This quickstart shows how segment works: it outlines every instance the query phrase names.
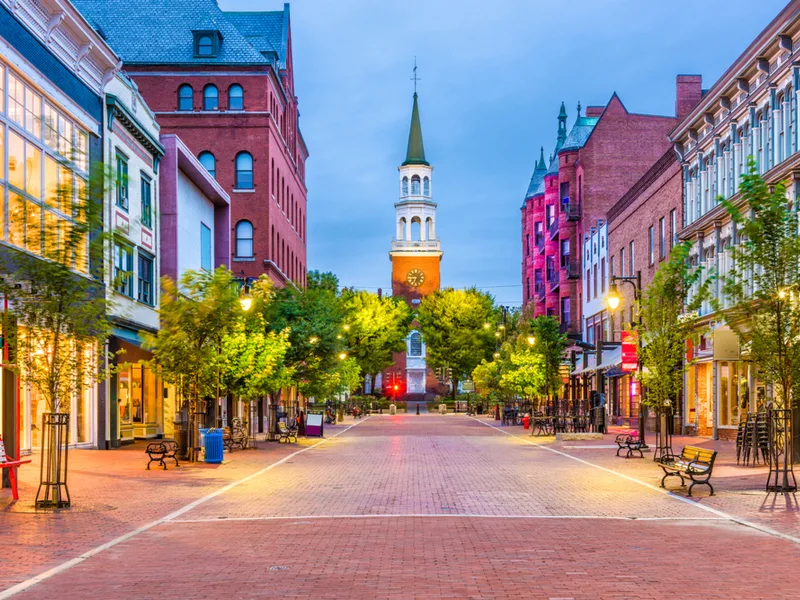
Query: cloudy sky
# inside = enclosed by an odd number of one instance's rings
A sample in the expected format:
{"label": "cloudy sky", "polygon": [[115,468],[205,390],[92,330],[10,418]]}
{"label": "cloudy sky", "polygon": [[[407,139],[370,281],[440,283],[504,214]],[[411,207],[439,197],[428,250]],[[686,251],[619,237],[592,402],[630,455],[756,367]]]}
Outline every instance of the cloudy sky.
{"label": "cloudy sky", "polygon": [[[785,0],[573,0],[567,3],[550,0],[293,0],[291,6],[296,89],[301,111],[300,126],[312,154],[307,165],[309,269],[331,270],[339,276],[342,285],[368,289],[391,289],[389,251],[394,230],[394,203],[397,198],[397,167],[404,158],[413,89],[410,79],[415,55],[419,65],[419,94],[426,155],[434,167],[434,199],[438,204],[437,228],[443,248],[442,281],[445,286],[486,288],[503,304],[520,304],[520,207],[540,146],[551,149],[555,142],[557,111],[565,100],[572,125],[578,100],[583,106],[604,104],[616,90],[630,112],[674,115],[674,82],[676,73],[701,73],[707,89],[785,4]],[[283,4],[277,0],[219,0],[224,10],[278,10]]]}

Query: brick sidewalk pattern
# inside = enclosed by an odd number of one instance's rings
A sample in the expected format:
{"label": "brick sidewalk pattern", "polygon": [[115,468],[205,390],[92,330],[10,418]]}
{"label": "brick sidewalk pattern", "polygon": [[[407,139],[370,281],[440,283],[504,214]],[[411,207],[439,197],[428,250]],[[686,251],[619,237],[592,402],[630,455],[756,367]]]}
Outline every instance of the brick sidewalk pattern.
{"label": "brick sidewalk pattern", "polygon": [[[790,504],[764,504],[763,474],[730,466],[730,448],[723,447],[717,497],[710,498],[702,488],[696,499],[687,502],[603,470],[597,465],[657,486],[661,471],[651,461],[614,458],[614,451],[578,442],[558,443],[550,438],[529,438],[521,427],[491,428],[496,422],[453,415],[409,415],[371,417],[326,443],[302,453],[228,491],[92,557],[20,594],[18,598],[267,598],[609,598],[797,598],[800,587],[800,545],[739,524],[698,507],[698,503],[778,531],[795,531],[798,511]],[[167,471],[145,471],[142,449],[81,453],[71,473],[76,508],[68,513],[37,515],[15,510],[0,513],[4,562],[2,590],[256,472],[295,451],[298,447],[272,445],[257,451],[233,453],[228,463],[216,468],[203,466]],[[36,493],[29,468],[23,499]]]}

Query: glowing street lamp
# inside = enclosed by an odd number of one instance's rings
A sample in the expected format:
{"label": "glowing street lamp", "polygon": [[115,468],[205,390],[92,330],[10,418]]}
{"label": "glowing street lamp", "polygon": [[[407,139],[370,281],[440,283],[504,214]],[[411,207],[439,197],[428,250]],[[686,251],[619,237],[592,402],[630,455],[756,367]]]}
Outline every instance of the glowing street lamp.
{"label": "glowing street lamp", "polygon": [[500,356],[501,356],[499,352],[495,352],[493,356],[496,359],[500,358]]}
{"label": "glowing street lamp", "polygon": [[252,306],[253,302],[252,296],[250,294],[250,287],[247,279],[244,275],[244,271],[242,271],[242,275],[244,284],[242,286],[239,300],[242,310],[246,312],[250,310]]}
{"label": "glowing street lamp", "polygon": [[347,353],[345,352],[341,352],[338,356],[339,360],[345,360],[347,357]]}
{"label": "glowing street lamp", "polygon": [[316,344],[319,340],[319,338],[315,336],[313,336],[309,338],[309,343],[314,344]]}
{"label": "glowing street lamp", "polygon": [[621,300],[617,287],[616,283],[612,282],[609,286],[609,290],[608,294],[606,298],[606,303],[610,311],[614,311],[619,307]]}
{"label": "glowing street lamp", "polygon": [[484,329],[490,329],[491,325],[490,323],[486,322],[483,325]]}
{"label": "glowing street lamp", "polygon": [[535,337],[531,336],[528,336],[527,339],[528,344],[532,347],[535,343]]}

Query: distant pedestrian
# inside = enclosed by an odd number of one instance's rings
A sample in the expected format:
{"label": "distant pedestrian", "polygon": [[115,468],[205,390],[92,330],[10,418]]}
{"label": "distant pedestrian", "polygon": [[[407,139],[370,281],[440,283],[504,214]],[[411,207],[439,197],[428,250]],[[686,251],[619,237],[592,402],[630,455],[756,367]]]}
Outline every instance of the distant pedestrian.
{"label": "distant pedestrian", "polygon": [[298,416],[298,435],[302,436],[306,436],[306,431],[305,418],[304,411],[301,410]]}

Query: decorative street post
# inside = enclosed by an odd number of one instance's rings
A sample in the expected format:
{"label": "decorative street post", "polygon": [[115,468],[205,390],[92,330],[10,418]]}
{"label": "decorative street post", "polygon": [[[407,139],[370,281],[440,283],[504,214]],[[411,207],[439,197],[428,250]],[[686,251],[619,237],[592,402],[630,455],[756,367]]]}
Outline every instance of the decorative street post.
{"label": "decorative street post", "polygon": [[[618,308],[621,300],[617,287],[616,282],[626,283],[632,286],[634,290],[634,305],[638,314],[641,291],[641,272],[637,271],[635,276],[619,276],[611,275],[609,290],[606,300],[608,308],[612,312]],[[637,336],[637,373],[639,404],[639,421],[638,425],[639,437],[642,443],[642,450],[650,450],[645,442],[646,407],[643,402],[643,390],[641,384],[641,376],[642,366],[641,362],[638,358],[640,356],[641,344],[641,336]],[[635,323],[632,319],[630,324],[632,327]]]}

